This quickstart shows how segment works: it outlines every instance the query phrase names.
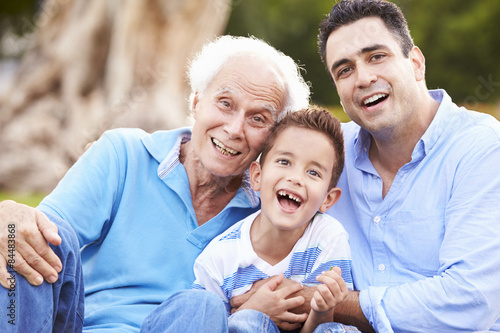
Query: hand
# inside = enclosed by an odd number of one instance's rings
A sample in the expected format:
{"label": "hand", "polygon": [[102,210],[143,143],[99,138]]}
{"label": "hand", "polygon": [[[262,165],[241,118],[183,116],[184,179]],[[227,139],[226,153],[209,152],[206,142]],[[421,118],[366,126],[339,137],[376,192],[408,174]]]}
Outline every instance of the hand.
{"label": "hand", "polygon": [[[302,285],[298,283],[291,284],[278,290],[278,286],[284,281],[284,275],[281,274],[256,283],[247,294],[247,300],[232,312],[244,309],[253,309],[269,315],[271,319],[278,327],[284,330],[293,330],[299,328],[307,318],[307,314],[294,314],[288,310],[298,307],[305,301],[302,296],[290,297],[290,295],[302,289]],[[232,305],[237,303],[232,298],[231,303]]]}
{"label": "hand", "polygon": [[[7,269],[7,265],[10,259],[14,261],[13,269],[27,279],[30,284],[35,285],[42,285],[44,277],[50,284],[58,280],[58,274],[62,269],[62,264],[60,260],[47,243],[48,242],[53,245],[60,245],[61,239],[58,233],[57,226],[52,222],[41,212],[31,207],[8,200],[0,202],[0,284],[8,289],[11,282],[6,280],[11,276]],[[10,248],[9,253],[9,240],[15,240],[15,249]],[[13,235],[10,239],[9,235]]]}
{"label": "hand", "polygon": [[334,267],[329,271],[324,272],[316,278],[317,281],[322,283],[317,288],[311,301],[311,308],[312,310],[320,313],[332,310],[348,296],[348,290],[345,282],[341,276],[341,269],[338,267]]}

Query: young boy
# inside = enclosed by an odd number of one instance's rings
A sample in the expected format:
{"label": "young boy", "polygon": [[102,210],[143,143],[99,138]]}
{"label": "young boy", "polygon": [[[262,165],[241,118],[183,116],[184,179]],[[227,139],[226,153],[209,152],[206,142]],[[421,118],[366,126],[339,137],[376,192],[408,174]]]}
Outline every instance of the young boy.
{"label": "young boy", "polygon": [[[346,296],[348,288],[352,289],[351,260],[347,233],[339,222],[324,213],[340,198],[341,190],[335,187],[343,168],[344,160],[343,137],[339,121],[324,110],[308,109],[286,115],[271,131],[270,136],[263,149],[259,162],[253,162],[250,167],[250,180],[253,190],[260,191],[261,210],[247,217],[213,240],[200,255],[193,266],[196,278],[193,288],[209,290],[219,295],[223,300],[230,315],[229,301],[232,297],[247,292],[256,281],[279,274],[305,285],[319,285],[311,302],[311,311],[300,332],[312,332],[320,323],[333,321],[333,309]],[[255,310],[265,310],[264,302],[251,307]]]}

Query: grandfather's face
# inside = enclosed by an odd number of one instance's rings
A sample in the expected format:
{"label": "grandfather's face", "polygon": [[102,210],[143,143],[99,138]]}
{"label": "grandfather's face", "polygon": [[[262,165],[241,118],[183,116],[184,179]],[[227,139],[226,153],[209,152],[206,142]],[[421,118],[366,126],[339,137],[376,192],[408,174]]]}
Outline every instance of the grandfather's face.
{"label": "grandfather's face", "polygon": [[285,86],[273,67],[258,57],[240,56],[229,60],[213,79],[202,95],[197,94],[193,102],[193,116],[195,120],[193,127],[191,143],[195,153],[206,170],[219,177],[236,176],[241,174],[259,154],[273,124],[284,107],[286,93]]}

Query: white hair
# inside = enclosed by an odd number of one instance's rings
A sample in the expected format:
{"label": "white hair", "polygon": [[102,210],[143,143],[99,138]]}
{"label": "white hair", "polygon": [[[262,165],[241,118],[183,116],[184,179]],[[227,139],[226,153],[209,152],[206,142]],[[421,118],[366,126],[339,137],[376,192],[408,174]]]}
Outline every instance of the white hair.
{"label": "white hair", "polygon": [[229,59],[235,56],[248,54],[262,57],[266,60],[276,65],[278,72],[285,84],[286,90],[286,98],[284,108],[280,114],[279,119],[288,112],[292,112],[308,107],[309,103],[310,88],[301,75],[299,67],[292,58],[279,51],[267,43],[252,36],[248,37],[244,37],[224,35],[205,45],[189,64],[188,75],[191,88],[190,105],[191,109],[195,93],[203,94],[205,90],[215,76]]}

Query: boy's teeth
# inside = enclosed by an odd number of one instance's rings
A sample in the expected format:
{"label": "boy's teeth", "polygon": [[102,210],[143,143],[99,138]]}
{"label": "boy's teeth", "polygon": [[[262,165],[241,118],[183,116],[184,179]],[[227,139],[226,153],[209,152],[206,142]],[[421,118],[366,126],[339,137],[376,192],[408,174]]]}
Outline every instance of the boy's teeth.
{"label": "boy's teeth", "polygon": [[223,154],[228,156],[232,155],[236,155],[238,152],[234,150],[224,146],[220,141],[214,138],[213,137],[212,142],[215,144],[217,149]]}
{"label": "boy's teeth", "polygon": [[302,201],[297,197],[296,197],[291,194],[287,194],[287,193],[283,191],[279,191],[279,193],[278,194],[282,196],[288,197],[288,198],[297,202],[299,203]]}
{"label": "boy's teeth", "polygon": [[374,95],[364,101],[364,104],[367,105],[367,104],[375,102],[377,100],[386,96],[386,94],[378,94]]}

